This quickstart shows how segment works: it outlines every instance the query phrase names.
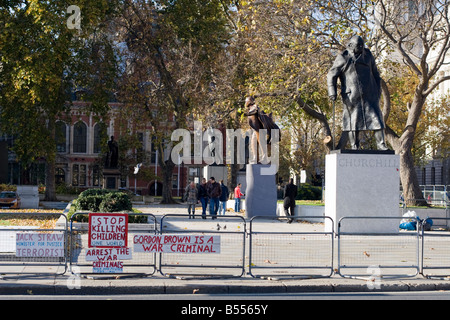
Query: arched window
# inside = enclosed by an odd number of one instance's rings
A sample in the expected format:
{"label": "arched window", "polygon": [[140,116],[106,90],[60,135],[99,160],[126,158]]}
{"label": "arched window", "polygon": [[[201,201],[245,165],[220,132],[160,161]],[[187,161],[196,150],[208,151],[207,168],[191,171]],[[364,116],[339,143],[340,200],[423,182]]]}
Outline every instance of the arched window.
{"label": "arched window", "polygon": [[67,127],[65,123],[61,121],[57,121],[55,125],[55,137],[57,149],[58,154],[59,153],[65,153],[67,152],[66,147],[66,127]]}
{"label": "arched window", "polygon": [[106,141],[107,139],[106,125],[102,122],[98,122],[94,127],[94,147],[93,152],[96,153],[101,153],[102,146],[102,142]]}
{"label": "arched window", "polygon": [[87,126],[84,122],[80,121],[74,125],[73,146],[73,152],[76,153],[87,153]]}

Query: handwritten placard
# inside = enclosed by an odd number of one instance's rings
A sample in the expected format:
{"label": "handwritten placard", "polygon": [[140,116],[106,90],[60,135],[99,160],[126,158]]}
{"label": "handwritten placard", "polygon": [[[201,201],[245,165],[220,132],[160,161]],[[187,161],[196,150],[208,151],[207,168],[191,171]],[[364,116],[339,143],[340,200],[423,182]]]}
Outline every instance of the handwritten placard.
{"label": "handwritten placard", "polygon": [[133,237],[133,244],[134,252],[163,253],[174,253],[219,254],[220,252],[220,236],[200,235],[192,235],[172,234],[160,235],[138,234]]}
{"label": "handwritten placard", "polygon": [[125,247],[127,248],[90,248],[86,250],[86,261],[108,261],[127,260],[131,260],[132,258],[131,248]]}
{"label": "handwritten placard", "polygon": [[122,248],[91,248],[87,249],[86,254],[86,261],[93,261],[93,273],[123,273],[123,267],[124,265],[122,260],[131,260],[132,258],[131,248],[126,247]]}
{"label": "handwritten placard", "polygon": [[102,248],[118,248],[127,246],[128,234],[128,214],[97,213],[89,213],[89,233],[88,244],[89,248],[95,247]]}
{"label": "handwritten placard", "polygon": [[22,233],[16,233],[16,257],[37,257],[41,258],[46,257],[65,257],[64,242],[65,238],[63,233],[33,233],[26,232]]}

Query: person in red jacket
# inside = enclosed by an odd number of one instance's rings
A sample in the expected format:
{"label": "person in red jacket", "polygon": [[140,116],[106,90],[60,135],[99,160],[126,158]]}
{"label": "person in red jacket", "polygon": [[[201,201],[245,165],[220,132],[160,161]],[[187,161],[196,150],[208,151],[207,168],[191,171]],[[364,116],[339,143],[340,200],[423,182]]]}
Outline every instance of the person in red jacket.
{"label": "person in red jacket", "polygon": [[240,182],[234,190],[235,206],[235,212],[239,213],[240,211],[240,201],[242,196],[244,196],[244,195],[241,191],[241,184]]}

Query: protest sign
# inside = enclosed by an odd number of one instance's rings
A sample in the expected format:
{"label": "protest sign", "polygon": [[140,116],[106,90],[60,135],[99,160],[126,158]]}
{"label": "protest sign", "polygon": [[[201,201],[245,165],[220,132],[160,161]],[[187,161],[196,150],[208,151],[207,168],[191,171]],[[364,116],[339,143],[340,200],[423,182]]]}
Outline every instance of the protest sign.
{"label": "protest sign", "polygon": [[86,250],[86,261],[93,261],[93,273],[123,273],[123,260],[132,260],[132,255],[131,248],[124,247],[122,248],[90,248]]}
{"label": "protest sign", "polygon": [[131,260],[132,258],[131,248],[124,247],[126,248],[90,248],[86,250],[86,261],[108,261],[127,260]]}
{"label": "protest sign", "polygon": [[46,257],[65,257],[64,242],[64,238],[65,238],[63,233],[33,233],[26,232],[22,233],[16,233],[16,257],[37,257],[41,258]]}
{"label": "protest sign", "polygon": [[94,261],[93,264],[93,273],[123,273],[123,262],[121,261]]}
{"label": "protest sign", "polygon": [[202,235],[192,235],[172,234],[160,235],[138,234],[133,237],[134,252],[163,253],[185,253],[220,254],[220,236]]}
{"label": "protest sign", "polygon": [[126,247],[128,238],[128,214],[99,213],[89,213],[89,233],[88,244],[89,248],[95,247],[100,248],[113,248]]}

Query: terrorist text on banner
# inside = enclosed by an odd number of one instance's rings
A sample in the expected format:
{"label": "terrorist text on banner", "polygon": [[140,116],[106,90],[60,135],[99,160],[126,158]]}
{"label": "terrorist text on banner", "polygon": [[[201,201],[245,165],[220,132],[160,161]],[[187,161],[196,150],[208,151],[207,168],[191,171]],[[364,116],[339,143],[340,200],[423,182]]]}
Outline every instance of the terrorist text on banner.
{"label": "terrorist text on banner", "polygon": [[64,243],[65,237],[63,233],[36,233],[25,232],[21,233],[16,233],[16,257],[36,257],[40,258],[55,257],[65,257],[65,249]]}

